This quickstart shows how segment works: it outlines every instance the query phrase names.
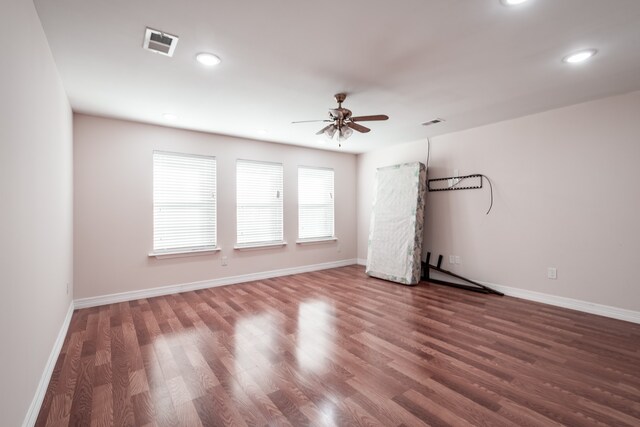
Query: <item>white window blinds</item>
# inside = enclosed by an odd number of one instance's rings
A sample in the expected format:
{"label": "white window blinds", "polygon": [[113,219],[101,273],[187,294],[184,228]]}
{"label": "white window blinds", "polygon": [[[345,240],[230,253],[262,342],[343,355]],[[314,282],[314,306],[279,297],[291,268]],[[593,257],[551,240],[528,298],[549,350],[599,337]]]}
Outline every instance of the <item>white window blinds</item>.
{"label": "white window blinds", "polygon": [[281,164],[241,160],[237,160],[237,243],[238,247],[266,244],[276,244],[283,241],[283,168]]}
{"label": "white window blinds", "polygon": [[299,231],[298,236],[300,240],[309,239],[313,239],[330,238],[334,237],[334,171],[331,169],[325,169],[305,167],[298,167],[298,219]]}
{"label": "white window blinds", "polygon": [[153,249],[155,253],[196,250],[216,247],[216,159],[212,157],[155,151],[153,155],[153,193],[154,215],[154,242]]}

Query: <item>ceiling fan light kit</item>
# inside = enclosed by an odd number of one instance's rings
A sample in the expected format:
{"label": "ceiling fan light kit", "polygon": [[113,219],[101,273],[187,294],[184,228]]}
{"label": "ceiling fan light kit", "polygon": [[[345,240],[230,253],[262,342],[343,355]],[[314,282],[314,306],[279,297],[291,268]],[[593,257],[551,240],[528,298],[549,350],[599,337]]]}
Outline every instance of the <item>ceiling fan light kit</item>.
{"label": "ceiling fan light kit", "polygon": [[332,139],[335,133],[336,133],[337,127],[334,127],[336,126],[332,124],[324,128],[321,132],[322,133],[329,139]]}
{"label": "ceiling fan light kit", "polygon": [[351,110],[341,107],[346,98],[346,93],[339,93],[335,95],[335,99],[338,104],[338,108],[329,110],[329,119],[321,120],[314,120],[291,122],[294,124],[300,123],[321,122],[331,123],[316,133],[318,135],[323,135],[331,140],[337,133],[337,139],[340,147],[342,142],[346,140],[352,135],[354,130],[363,133],[368,133],[370,129],[358,123],[364,121],[376,121],[387,120],[390,118],[385,115],[374,115],[353,117]]}
{"label": "ceiling fan light kit", "polygon": [[340,142],[344,141],[350,137],[353,133],[353,131],[350,127],[346,126],[342,126],[344,127],[341,127],[338,136],[338,141]]}

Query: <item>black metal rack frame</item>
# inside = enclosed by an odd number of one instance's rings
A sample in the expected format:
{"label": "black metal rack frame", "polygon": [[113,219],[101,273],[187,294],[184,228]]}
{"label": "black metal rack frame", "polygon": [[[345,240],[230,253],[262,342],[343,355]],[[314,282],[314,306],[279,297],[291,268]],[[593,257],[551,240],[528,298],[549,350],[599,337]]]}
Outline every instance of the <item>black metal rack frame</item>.
{"label": "black metal rack frame", "polygon": [[[471,189],[481,189],[483,186],[483,175],[477,174],[473,174],[471,175],[459,176],[453,177],[449,177],[433,179],[428,180],[427,187],[429,192],[440,191],[460,190]],[[456,184],[462,180],[470,178],[480,178],[480,184],[476,186],[460,186],[454,185],[449,187],[443,188],[431,188],[431,183],[436,181],[457,180]]]}
{"label": "black metal rack frame", "polygon": [[[428,251],[426,262],[422,263],[422,280],[441,285],[453,287],[486,294],[493,294],[503,296],[504,294],[489,287],[454,273],[441,268],[443,256],[439,254],[437,265],[435,266],[431,265],[430,262],[431,253]],[[430,278],[430,269],[443,273],[464,281],[469,283],[472,285],[467,285]]]}

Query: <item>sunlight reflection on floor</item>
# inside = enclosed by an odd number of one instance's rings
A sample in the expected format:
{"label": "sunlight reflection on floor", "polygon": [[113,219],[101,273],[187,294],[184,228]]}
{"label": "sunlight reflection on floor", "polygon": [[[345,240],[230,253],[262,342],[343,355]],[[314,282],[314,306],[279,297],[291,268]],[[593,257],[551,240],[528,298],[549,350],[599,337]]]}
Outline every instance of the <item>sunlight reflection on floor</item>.
{"label": "sunlight reflection on floor", "polygon": [[327,358],[333,350],[335,345],[331,334],[327,333],[333,329],[335,319],[334,314],[335,310],[334,307],[321,300],[306,302],[300,304],[298,314],[298,332],[296,336],[296,357],[300,368],[306,371],[312,371],[318,374],[322,374],[327,367]]}

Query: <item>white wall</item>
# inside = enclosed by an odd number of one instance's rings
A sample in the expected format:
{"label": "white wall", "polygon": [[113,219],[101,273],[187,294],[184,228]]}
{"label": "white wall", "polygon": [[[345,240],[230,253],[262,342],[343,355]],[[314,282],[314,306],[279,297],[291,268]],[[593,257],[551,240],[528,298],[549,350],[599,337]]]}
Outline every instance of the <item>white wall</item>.
{"label": "white wall", "polygon": [[[425,234],[425,251],[445,255],[446,268],[477,280],[632,310],[640,310],[640,292],[637,263],[640,258],[640,189],[640,92],[634,92],[437,137],[432,139],[429,178],[450,176],[456,168],[461,174],[482,173],[489,176],[494,184],[495,203],[490,215],[485,215],[489,202],[489,189],[428,193]],[[374,176],[377,167],[408,161],[426,161],[427,141],[421,141],[392,147],[358,156],[358,258],[365,259]],[[558,268],[558,280],[546,279],[548,266]],[[449,254],[460,255],[462,264],[454,266],[447,264]]]}
{"label": "white wall", "polygon": [[[2,62],[0,69],[0,151],[0,344],[0,425],[17,426],[23,422],[72,299],[72,114],[32,1],[9,0],[3,3],[0,21],[0,39],[4,40]],[[67,295],[67,283],[71,287]]]}
{"label": "white wall", "polygon": [[[249,140],[76,114],[74,118],[75,212],[75,270],[76,298],[84,298],[227,277],[350,259],[356,256],[356,225],[355,202],[356,198],[355,155]],[[216,156],[218,175],[218,244],[223,250],[219,253],[181,258],[157,259],[148,255],[152,248],[153,217],[152,202],[152,153],[154,149]],[[284,230],[287,247],[244,251],[233,250],[236,236],[235,181],[235,165],[238,158],[284,163]],[[297,229],[297,165],[327,167],[335,169],[335,229],[339,241],[305,246],[296,245]],[[228,256],[228,266],[221,266],[221,256]]]}

